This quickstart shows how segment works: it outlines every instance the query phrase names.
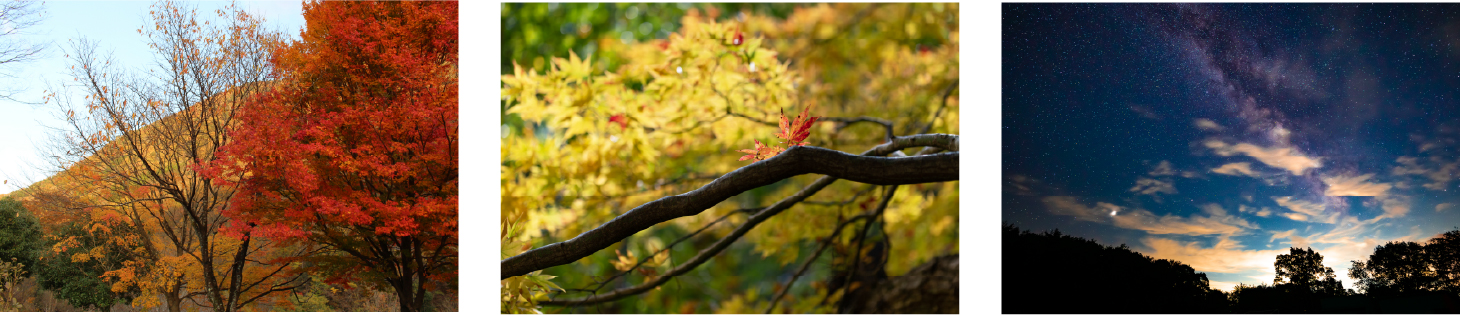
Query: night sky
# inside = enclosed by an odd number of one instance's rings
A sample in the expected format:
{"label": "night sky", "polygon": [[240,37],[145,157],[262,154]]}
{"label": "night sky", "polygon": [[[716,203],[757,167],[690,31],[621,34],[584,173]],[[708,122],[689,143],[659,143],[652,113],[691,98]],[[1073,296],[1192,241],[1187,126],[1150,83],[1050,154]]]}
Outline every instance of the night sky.
{"label": "night sky", "polygon": [[1178,260],[1206,273],[1214,289],[1230,290],[1234,284],[1272,283],[1275,257],[1293,246],[1317,249],[1347,288],[1355,287],[1347,274],[1352,260],[1366,259],[1376,246],[1392,241],[1423,241],[1460,226],[1460,74],[1460,4],[1198,4],[1002,4],[1002,222],[1037,232],[1053,230],[1115,246],[1122,244],[1154,258]]}

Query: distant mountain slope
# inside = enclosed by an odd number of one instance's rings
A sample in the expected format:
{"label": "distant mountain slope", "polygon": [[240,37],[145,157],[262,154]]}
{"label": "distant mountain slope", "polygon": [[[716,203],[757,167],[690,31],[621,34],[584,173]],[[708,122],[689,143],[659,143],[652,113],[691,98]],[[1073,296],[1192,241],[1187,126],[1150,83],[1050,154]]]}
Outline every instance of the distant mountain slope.
{"label": "distant mountain slope", "polygon": [[[234,87],[180,110],[168,113],[155,111],[161,118],[148,121],[145,116],[135,120],[146,125],[130,129],[132,143],[118,132],[96,150],[114,158],[107,161],[100,161],[96,155],[88,155],[46,178],[9,194],[16,199],[26,203],[46,226],[74,221],[79,217],[81,208],[102,204],[115,203],[119,194],[130,192],[117,190],[118,185],[94,185],[94,181],[116,183],[122,180],[111,175],[145,171],[145,167],[133,159],[117,159],[117,150],[141,150],[151,159],[177,160],[195,152],[204,160],[212,158],[212,144],[227,140],[223,134],[237,122],[232,118],[238,109],[231,106],[200,106],[204,102],[241,102],[242,98],[266,89],[271,82],[255,82],[239,87]],[[182,177],[190,177],[192,171],[178,167],[187,163],[181,162],[170,165],[154,165],[150,167],[166,167],[163,171]],[[195,140],[178,138],[189,133],[181,131],[185,128],[201,128],[203,135],[210,135],[212,139]],[[110,172],[95,172],[99,168],[109,168]],[[203,144],[197,148],[185,142]]]}

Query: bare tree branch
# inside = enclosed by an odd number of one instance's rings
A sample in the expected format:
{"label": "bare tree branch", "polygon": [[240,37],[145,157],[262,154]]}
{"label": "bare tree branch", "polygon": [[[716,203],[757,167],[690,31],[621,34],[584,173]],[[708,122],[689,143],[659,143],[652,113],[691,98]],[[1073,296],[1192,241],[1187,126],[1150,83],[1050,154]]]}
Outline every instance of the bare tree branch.
{"label": "bare tree branch", "polygon": [[[16,38],[25,35],[24,31],[37,25],[42,21],[41,14],[40,1],[17,1],[11,0],[0,4],[0,66],[5,66],[37,60],[42,57],[42,54],[48,43],[27,42]],[[7,90],[0,91],[0,98],[17,102],[36,105],[41,103],[21,101],[12,97],[19,91]],[[16,78],[15,74],[7,72],[0,72],[0,77],[9,78]]]}

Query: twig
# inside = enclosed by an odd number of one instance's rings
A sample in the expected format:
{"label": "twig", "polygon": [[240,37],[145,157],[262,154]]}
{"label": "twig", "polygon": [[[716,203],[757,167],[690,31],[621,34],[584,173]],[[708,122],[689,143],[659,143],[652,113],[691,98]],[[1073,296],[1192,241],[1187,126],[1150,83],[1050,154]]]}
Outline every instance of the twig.
{"label": "twig", "polygon": [[857,238],[857,248],[853,255],[853,264],[849,274],[848,274],[844,283],[841,299],[839,303],[843,309],[851,300],[848,296],[850,290],[856,274],[859,271],[863,245],[866,237],[872,226],[882,214],[899,186],[893,186],[887,187],[887,191],[873,218],[865,222],[861,235]]}
{"label": "twig", "polygon": [[844,227],[854,222],[864,219],[873,217],[874,213],[865,213],[860,215],[854,216],[838,224],[831,235],[824,239],[819,247],[799,269],[776,296],[772,300],[764,313],[771,314],[775,306],[786,294],[791,288],[797,280],[821,254],[837,237]]}
{"label": "twig", "polygon": [[851,197],[844,201],[837,202],[835,201],[808,201],[802,202],[810,205],[833,206],[838,206],[847,204],[853,202],[857,199],[862,195],[873,190],[876,186],[869,186],[868,188],[857,192]]}
{"label": "twig", "polygon": [[595,293],[602,289],[609,282],[619,277],[623,276],[636,269],[645,263],[659,253],[669,250],[678,244],[690,238],[727,219],[732,215],[743,213],[748,213],[752,215],[765,208],[749,208],[747,209],[739,209],[725,215],[701,228],[678,239],[658,251],[643,258],[633,266],[604,280],[596,281],[599,285],[591,290],[579,290]]}
{"label": "twig", "polygon": [[727,113],[728,115],[742,118],[766,125],[779,127],[778,123],[767,121],[762,120],[752,117],[737,113],[729,111],[727,107]]}
{"label": "twig", "polygon": [[855,123],[864,122],[876,123],[882,125],[886,132],[884,140],[889,140],[895,137],[892,122],[883,119],[868,117],[862,117],[847,118],[837,117],[823,117],[818,120],[821,121],[826,121],[839,122],[834,131],[839,133],[842,129],[846,128]]}
{"label": "twig", "polygon": [[940,107],[936,110],[932,120],[929,121],[919,133],[924,134],[928,133],[947,105],[947,100],[953,91],[957,89],[959,80],[955,78],[944,91],[940,99],[941,103]]}

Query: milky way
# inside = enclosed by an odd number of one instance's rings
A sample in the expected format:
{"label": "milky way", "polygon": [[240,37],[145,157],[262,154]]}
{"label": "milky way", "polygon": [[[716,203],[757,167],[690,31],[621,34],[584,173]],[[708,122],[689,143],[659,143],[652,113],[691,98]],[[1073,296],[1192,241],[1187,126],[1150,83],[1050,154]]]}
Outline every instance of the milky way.
{"label": "milky way", "polygon": [[1460,113],[1460,5],[1446,4],[1003,4],[1002,50],[1003,72],[1003,222],[1033,231],[1057,230],[1110,245],[1126,244],[1152,257],[1178,259],[1209,275],[1215,287],[1228,290],[1233,283],[1271,282],[1273,257],[1291,246],[1314,248],[1326,257],[1325,263],[1346,276],[1350,260],[1365,259],[1375,246],[1391,241],[1421,241],[1460,225]]}

